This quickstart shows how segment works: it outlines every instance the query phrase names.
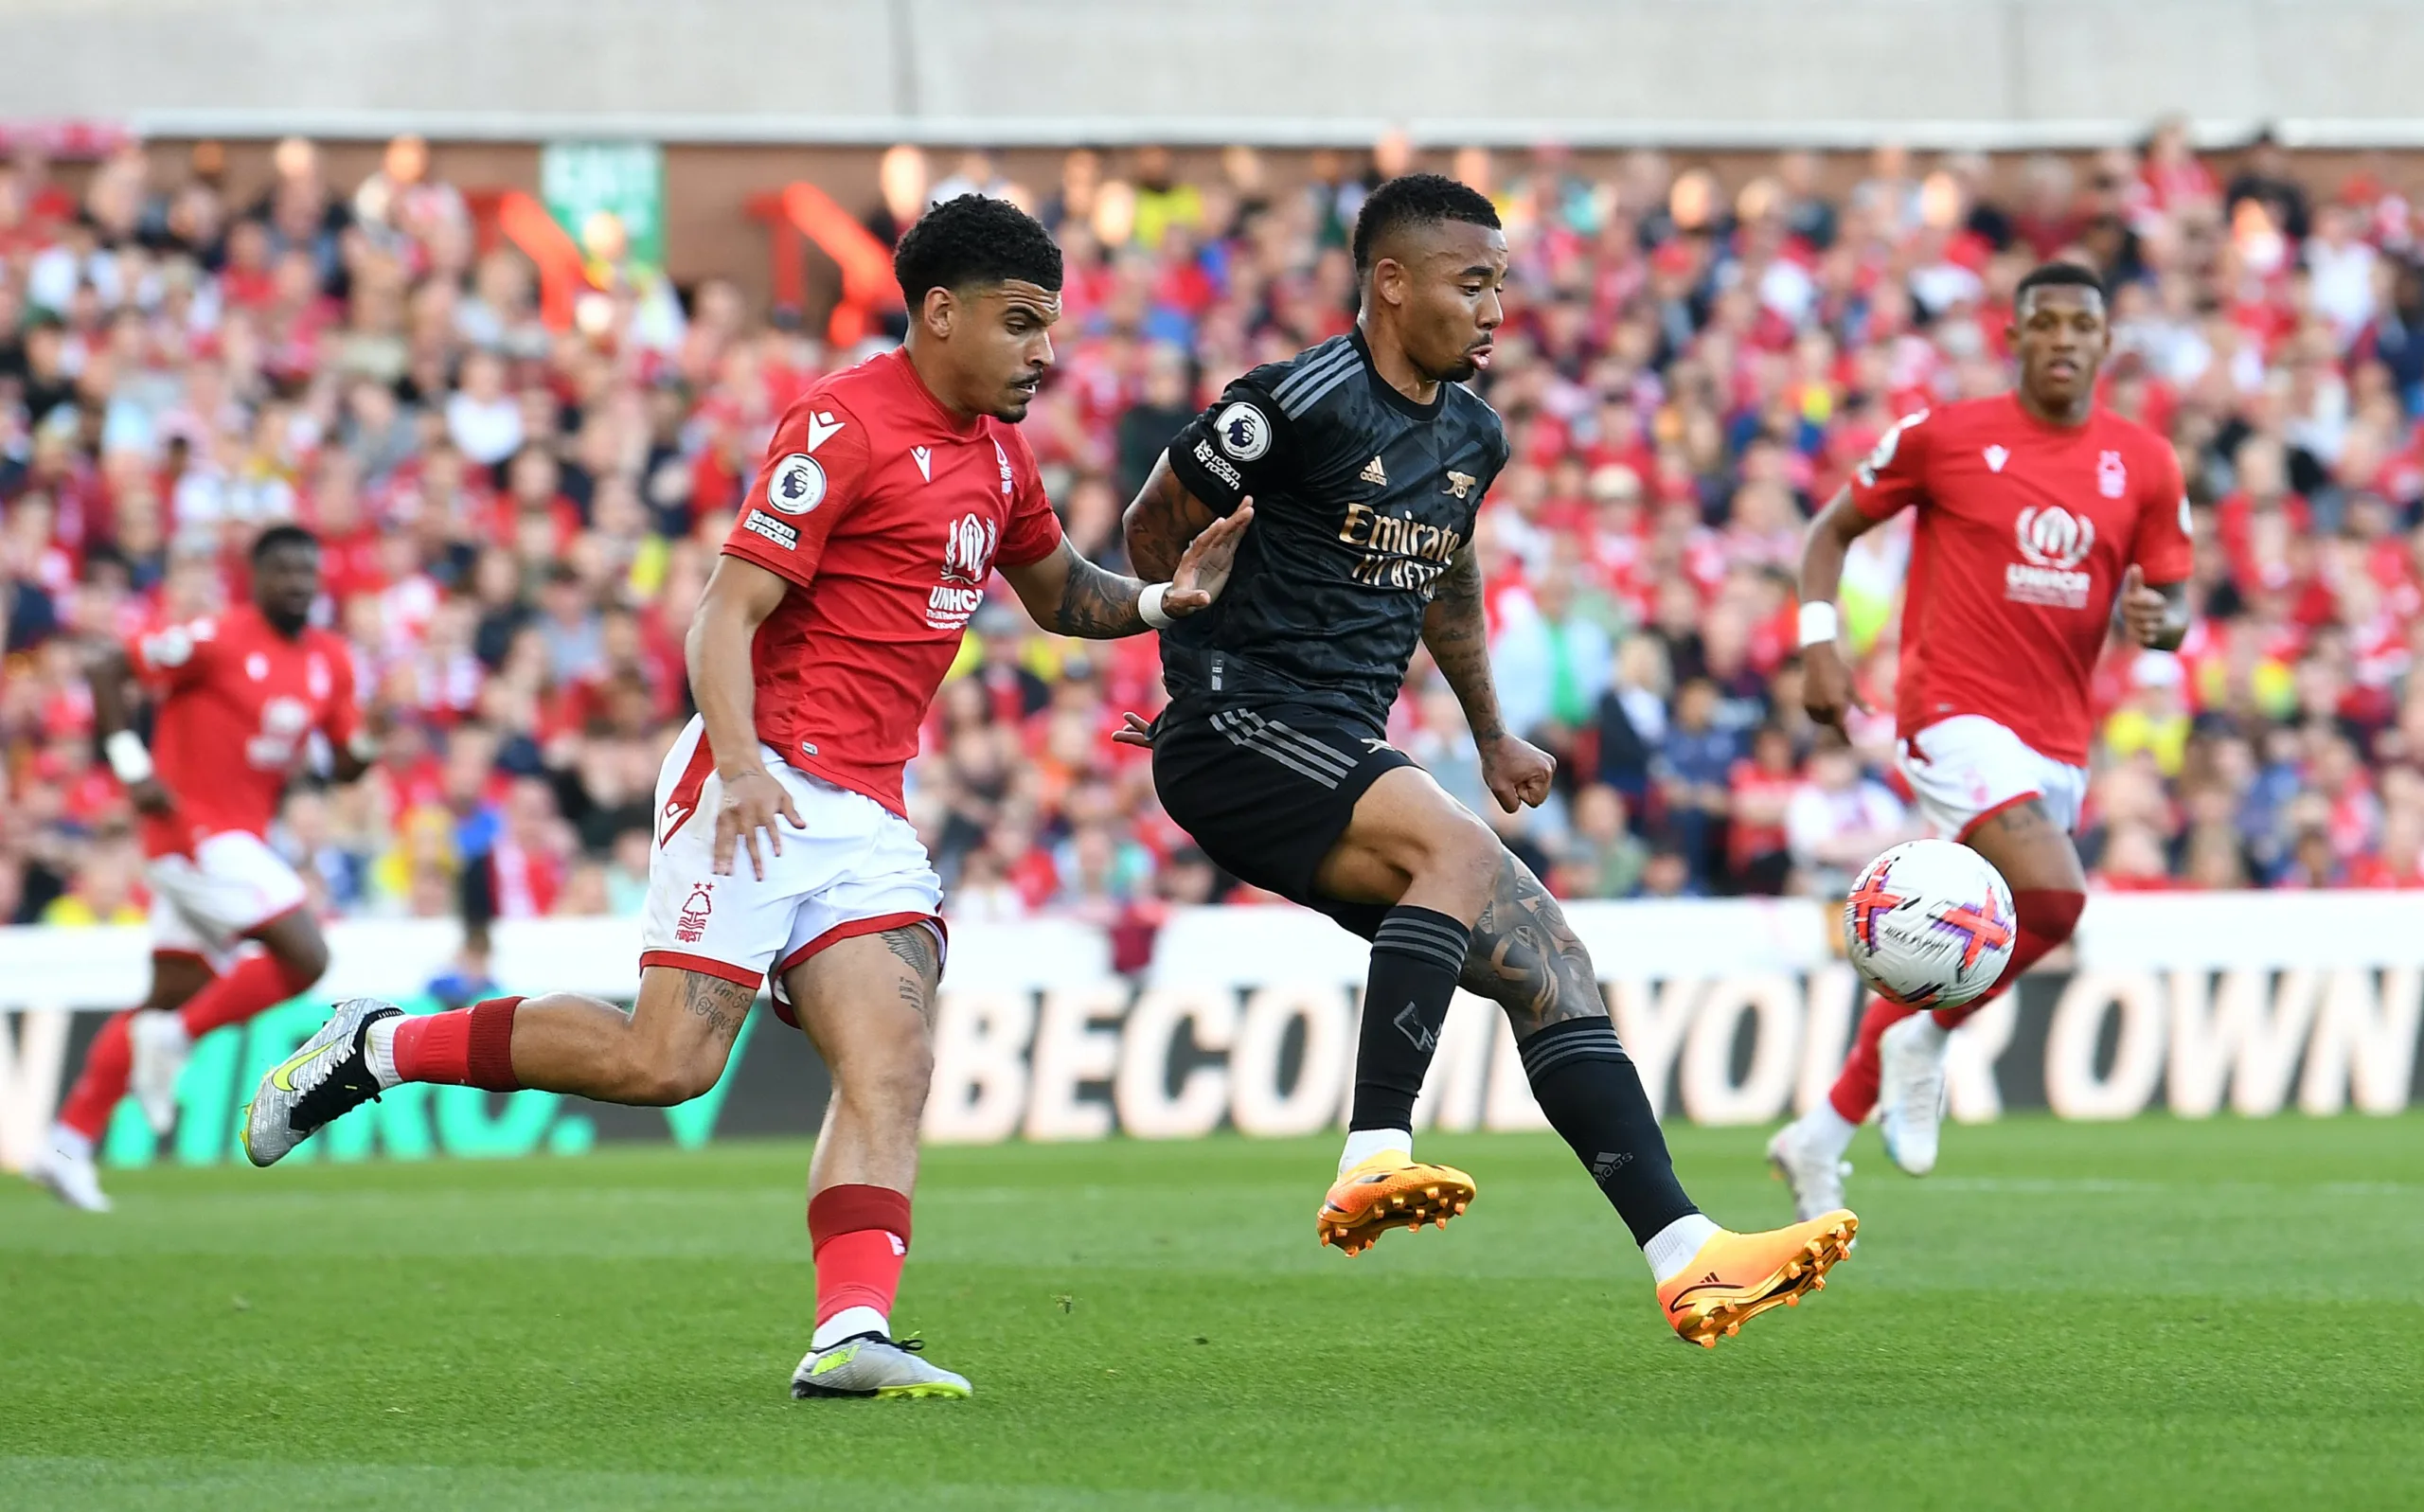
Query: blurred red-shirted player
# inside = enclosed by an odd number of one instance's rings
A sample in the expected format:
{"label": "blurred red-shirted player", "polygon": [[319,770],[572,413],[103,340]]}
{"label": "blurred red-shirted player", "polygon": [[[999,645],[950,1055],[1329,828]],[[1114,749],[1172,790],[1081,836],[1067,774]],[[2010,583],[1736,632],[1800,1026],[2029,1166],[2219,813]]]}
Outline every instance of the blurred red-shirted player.
{"label": "blurred red-shirted player", "polygon": [[2093,732],[2089,680],[2114,621],[2132,644],[2172,650],[2187,625],[2184,587],[2190,569],[2189,512],[2175,454],[2166,439],[2097,404],[2094,384],[2111,341],[2101,283],[2086,268],[2058,263],[2037,268],[2018,285],[2010,339],[2021,367],[2015,393],[1915,413],[1894,427],[1810,527],[1800,581],[1809,708],[1814,719],[1840,725],[1849,698],[1849,672],[1835,648],[1837,585],[1848,543],[1899,509],[1918,509],[1906,586],[1897,701],[1898,765],[1932,829],[1979,850],[2011,884],[2017,913],[2014,954],[1994,992],[1965,1008],[1921,1013],[1873,1001],[1829,1098],[1777,1135],[1769,1153],[1806,1215],[1842,1205],[1841,1159],[1857,1126],[1879,1105],[1888,1154],[1906,1170],[1922,1175],[1935,1163],[1946,1034],[2071,935],[2085,901],[2086,881],[2074,844]]}
{"label": "blurred red-shirted player", "polygon": [[930,1021],[943,960],[940,884],[904,811],[903,765],[918,750],[919,725],[997,569],[1040,623],[1070,636],[1132,636],[1208,606],[1225,580],[1241,525],[1204,530],[1167,586],[1114,576],[1086,562],[1066,543],[1018,422],[1052,360],[1048,329],[1060,313],[1060,253],[1042,225],[1007,202],[970,194],[933,209],[900,242],[894,267],[912,313],[907,347],[813,383],[782,418],[689,628],[686,649],[697,716],[662,766],[636,1005],[631,1010],[568,993],[492,999],[464,1010],[409,1019],[377,999],[352,1000],[258,1088],[243,1134],[249,1158],[265,1166],[350,1108],[404,1080],[559,1091],[635,1106],[681,1103],[715,1086],[760,983],[772,980],[777,1013],[811,1035],[836,1082],[811,1168],[808,1222],[817,1272],[816,1328],[793,1382],[794,1396],[968,1396],[968,1382],[893,1343],[888,1318],[908,1245],[918,1132],[932,1057]]}
{"label": "blurred red-shirted player", "polygon": [[[175,1085],[193,1041],[214,1028],[241,1022],[310,987],[327,968],[328,951],[298,876],[266,843],[265,833],[314,733],[327,738],[339,781],[357,778],[375,751],[362,731],[349,649],[342,638],[307,623],[321,584],[321,551],[312,535],[292,525],[264,530],[250,549],[252,602],[228,614],[169,626],[97,656],[91,683],[105,753],[139,811],[152,894],[152,987],[144,1005],[115,1016],[97,1038],[33,1175],[73,1206],[107,1210],[95,1172],[94,1148],[130,1084],[153,1129],[166,1133],[175,1118]],[[130,670],[156,695],[152,749],[128,725],[123,686]]]}

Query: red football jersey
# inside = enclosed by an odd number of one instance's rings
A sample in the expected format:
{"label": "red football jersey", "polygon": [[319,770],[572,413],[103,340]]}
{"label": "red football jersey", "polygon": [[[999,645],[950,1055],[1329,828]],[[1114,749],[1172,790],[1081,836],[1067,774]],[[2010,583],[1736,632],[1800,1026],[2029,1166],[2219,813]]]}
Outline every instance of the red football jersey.
{"label": "red football jersey", "polygon": [[919,721],[956,654],[994,566],[1028,565],[1052,554],[1063,538],[1030,451],[1015,427],[989,417],[959,422],[930,394],[901,349],[818,381],[784,414],[724,551],[780,575],[795,585],[758,631],[753,650],[758,737],[793,765],[902,812],[902,767],[918,751]]}
{"label": "red football jersey", "polygon": [[144,680],[161,691],[152,742],[156,776],[177,803],[172,816],[144,819],[144,844],[151,856],[183,852],[200,838],[235,829],[263,836],[313,730],[322,731],[332,745],[348,745],[359,728],[351,653],[341,637],[312,627],[292,640],[278,633],[251,604],[226,614],[174,625],[142,637],[131,648],[134,664]]}
{"label": "red football jersey", "polygon": [[2085,765],[2093,732],[2088,687],[2125,570],[2138,564],[2151,586],[2182,581],[2191,569],[2188,507],[2176,456],[2163,437],[2099,406],[2078,428],[2055,427],[2030,416],[2012,394],[1916,412],[1890,429],[1849,483],[1856,507],[1874,520],[1915,506],[1919,509],[1906,582],[1897,714],[1902,738],[1953,715],[1981,715],[2004,724],[2040,754],[2067,764]]}

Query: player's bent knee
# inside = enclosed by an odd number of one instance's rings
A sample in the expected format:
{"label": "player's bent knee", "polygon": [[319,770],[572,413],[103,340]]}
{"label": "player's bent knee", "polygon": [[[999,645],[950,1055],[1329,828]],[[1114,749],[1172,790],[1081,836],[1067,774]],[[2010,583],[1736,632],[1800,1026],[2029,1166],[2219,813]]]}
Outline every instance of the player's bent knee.
{"label": "player's bent knee", "polygon": [[670,1107],[692,1100],[712,1089],[722,1073],[722,1065],[697,1058],[666,1065],[635,1067],[627,1073],[624,1101],[639,1106]]}

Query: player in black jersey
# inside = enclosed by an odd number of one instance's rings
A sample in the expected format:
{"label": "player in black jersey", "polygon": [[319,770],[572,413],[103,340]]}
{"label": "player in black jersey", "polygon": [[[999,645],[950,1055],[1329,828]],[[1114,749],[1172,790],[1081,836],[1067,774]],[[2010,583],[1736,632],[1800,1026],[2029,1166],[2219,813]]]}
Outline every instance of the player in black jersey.
{"label": "player in black jersey", "polygon": [[1680,1185],[1640,1078],[1618,1042],[1591,963],[1554,898],[1483,823],[1385,739],[1386,720],[1418,640],[1425,644],[1467,712],[1491,794],[1507,811],[1548,796],[1553,760],[1504,728],[1490,674],[1472,525],[1483,495],[1509,456],[1498,416],[1461,383],[1488,365],[1509,256],[1492,205],[1462,184],[1422,173],[1385,183],[1365,201],[1353,236],[1362,308],[1355,330],[1239,379],[1173,441],[1124,518],[1131,557],[1142,577],[1166,578],[1202,528],[1254,500],[1224,597],[1161,636],[1170,705],[1150,727],[1134,718],[1121,738],[1151,747],[1156,788],[1167,809],[1214,861],[1246,881],[1322,911],[1372,942],[1347,1147],[1318,1220],[1321,1238],[1355,1254],[1389,1228],[1448,1221],[1474,1194],[1465,1173],[1412,1160],[1412,1110],[1455,986],[1497,1001],[1508,1014],[1536,1098],[1642,1244],[1675,1331],[1704,1345],[1767,1307],[1799,1300],[1846,1251],[1857,1221],[1847,1211],[1769,1234],[1733,1235],[1701,1214]]}

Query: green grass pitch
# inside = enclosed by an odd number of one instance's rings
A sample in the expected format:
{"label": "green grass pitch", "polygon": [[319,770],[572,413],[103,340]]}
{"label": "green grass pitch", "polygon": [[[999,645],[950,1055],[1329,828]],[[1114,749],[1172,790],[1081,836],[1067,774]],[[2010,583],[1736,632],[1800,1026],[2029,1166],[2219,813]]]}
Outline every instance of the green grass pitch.
{"label": "green grass pitch", "polygon": [[[1870,1133],[1854,1148],[1863,1242],[1827,1291],[1704,1353],[1666,1334],[1637,1254],[1562,1147],[1546,1136],[1426,1137],[1423,1153],[1472,1170],[1480,1201],[1445,1233],[1396,1234],[1355,1261],[1316,1247],[1311,1218],[1334,1153],[1331,1141],[944,1149],[931,1154],[898,1325],[977,1383],[973,1401],[793,1403],[786,1378],[806,1343],[811,1292],[801,1210],[804,1146],[748,1144],[513,1161],[117,1172],[115,1216],[72,1215],[17,1182],[0,1187],[0,1503],[11,1508],[808,1506],[946,1508],[1547,1507],[2419,1507],[2424,1496],[2424,1116],[2069,1127],[2034,1119],[1948,1131],[1945,1167],[1923,1183],[1890,1172]],[[1672,1132],[1686,1183],[1721,1222],[1765,1226],[1788,1216],[1753,1130]]]}

